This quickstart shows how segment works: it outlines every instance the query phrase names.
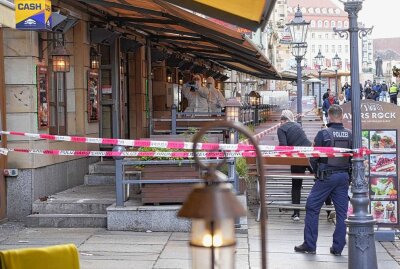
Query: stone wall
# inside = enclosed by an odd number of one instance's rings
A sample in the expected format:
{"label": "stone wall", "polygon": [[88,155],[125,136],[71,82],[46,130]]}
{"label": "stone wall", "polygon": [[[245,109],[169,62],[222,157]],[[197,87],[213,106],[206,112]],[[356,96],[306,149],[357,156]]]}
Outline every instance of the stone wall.
{"label": "stone wall", "polygon": [[75,186],[83,184],[84,177],[88,172],[89,163],[90,164],[98,160],[98,158],[81,158],[81,159],[69,161],[40,168],[32,169],[20,169],[18,177],[8,177],[7,182],[7,211],[8,219],[11,220],[23,221],[25,217],[32,213],[32,203],[41,197],[48,196]]}

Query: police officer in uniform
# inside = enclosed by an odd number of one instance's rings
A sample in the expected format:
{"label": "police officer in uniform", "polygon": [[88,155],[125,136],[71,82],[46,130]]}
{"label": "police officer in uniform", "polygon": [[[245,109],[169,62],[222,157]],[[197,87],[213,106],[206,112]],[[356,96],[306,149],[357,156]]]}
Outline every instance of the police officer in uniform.
{"label": "police officer in uniform", "polygon": [[[346,243],[346,227],[345,222],[348,206],[348,194],[350,170],[351,165],[349,157],[342,157],[338,158],[311,158],[310,163],[316,175],[316,181],[308,197],[306,205],[306,211],[304,235],[304,243],[294,248],[296,252],[316,254],[316,245],[318,234],[318,226],[320,210],[327,197],[331,195],[336,211],[336,227],[333,236],[333,243],[330,249],[330,253],[336,256],[340,255]],[[343,117],[343,112],[340,106],[336,105],[332,105],[328,111],[328,128],[322,130],[317,133],[314,142],[314,146],[325,147],[329,147],[352,148],[352,136],[351,131],[345,128],[342,123]]]}

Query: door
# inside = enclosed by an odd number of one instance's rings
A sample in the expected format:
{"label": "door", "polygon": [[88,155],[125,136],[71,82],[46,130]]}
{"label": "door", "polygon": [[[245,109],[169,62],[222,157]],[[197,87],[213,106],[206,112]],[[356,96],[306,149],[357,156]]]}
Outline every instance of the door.
{"label": "door", "polygon": [[[3,31],[0,26],[0,130],[6,130],[5,109],[5,87],[4,74],[5,76],[4,67],[3,41]],[[6,165],[6,156],[0,154],[0,222],[6,218],[6,186],[5,179],[3,175],[3,172]],[[6,136],[0,136],[0,147],[6,147]]]}
{"label": "door", "polygon": [[[100,74],[101,80],[101,118],[100,131],[101,137],[108,138],[129,138],[129,121],[127,117],[128,112],[127,75],[128,77],[127,62],[127,55],[124,53],[119,53],[115,47],[106,45],[100,45],[102,57],[101,60],[101,70]],[[115,85],[119,85],[116,87],[112,87]]]}

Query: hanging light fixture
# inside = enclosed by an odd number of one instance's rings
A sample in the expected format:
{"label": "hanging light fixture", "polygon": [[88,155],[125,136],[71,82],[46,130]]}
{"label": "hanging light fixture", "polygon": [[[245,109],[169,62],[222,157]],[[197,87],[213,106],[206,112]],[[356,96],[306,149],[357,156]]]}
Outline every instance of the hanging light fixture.
{"label": "hanging light fixture", "polygon": [[100,56],[101,56],[94,47],[91,47],[90,50],[90,68],[93,69],[99,69],[100,67]]}
{"label": "hanging light fixture", "polygon": [[70,70],[70,55],[71,55],[62,44],[58,44],[55,48],[51,53],[52,59],[52,64],[53,72],[69,72]]}

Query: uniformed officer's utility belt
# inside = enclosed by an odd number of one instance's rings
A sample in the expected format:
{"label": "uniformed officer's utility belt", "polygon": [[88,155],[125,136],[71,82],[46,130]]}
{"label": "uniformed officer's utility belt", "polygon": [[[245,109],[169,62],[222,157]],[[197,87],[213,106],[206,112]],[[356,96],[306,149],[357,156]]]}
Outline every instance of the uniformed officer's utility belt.
{"label": "uniformed officer's utility belt", "polygon": [[317,173],[317,178],[322,181],[328,179],[331,175],[339,173],[349,173],[349,169],[342,169],[338,170],[323,170],[325,171],[318,170]]}

